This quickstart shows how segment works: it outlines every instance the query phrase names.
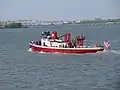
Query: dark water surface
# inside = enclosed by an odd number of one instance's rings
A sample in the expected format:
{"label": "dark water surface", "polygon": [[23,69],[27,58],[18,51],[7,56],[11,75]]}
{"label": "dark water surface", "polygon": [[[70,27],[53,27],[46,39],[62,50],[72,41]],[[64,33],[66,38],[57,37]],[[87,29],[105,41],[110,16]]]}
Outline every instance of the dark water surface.
{"label": "dark water surface", "polygon": [[[0,90],[120,90],[120,25],[97,26],[77,25],[64,25],[62,26],[44,26],[36,27],[21,29],[8,29],[0,30]],[[51,30],[55,30],[59,32],[59,35],[65,32],[71,32],[73,36],[83,34],[86,36],[86,42],[103,43],[106,39],[110,40],[112,51],[110,52],[102,52],[94,54],[83,54],[79,55],[65,54],[43,54],[28,52],[29,45],[28,44],[29,41],[39,39],[40,35],[41,32],[48,29]]]}

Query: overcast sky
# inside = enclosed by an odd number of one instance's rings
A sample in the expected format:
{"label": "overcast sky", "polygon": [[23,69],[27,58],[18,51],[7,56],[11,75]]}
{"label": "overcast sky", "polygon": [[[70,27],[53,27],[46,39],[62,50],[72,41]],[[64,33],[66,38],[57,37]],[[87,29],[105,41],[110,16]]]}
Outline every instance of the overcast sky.
{"label": "overcast sky", "polygon": [[120,0],[0,0],[0,20],[15,20],[22,19],[26,20],[28,19],[33,20],[37,19],[38,20],[80,20],[87,19],[102,18],[106,18],[104,19],[111,18],[120,18]]}

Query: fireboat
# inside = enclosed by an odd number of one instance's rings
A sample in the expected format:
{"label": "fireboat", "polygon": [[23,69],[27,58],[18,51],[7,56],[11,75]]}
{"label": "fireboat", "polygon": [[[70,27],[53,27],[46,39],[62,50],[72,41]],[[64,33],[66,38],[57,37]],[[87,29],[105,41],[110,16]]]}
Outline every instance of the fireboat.
{"label": "fireboat", "polygon": [[[29,50],[33,52],[38,52],[53,53],[74,53],[72,54],[76,53],[74,54],[90,53],[95,53],[101,51],[105,50],[104,49],[104,46],[100,44],[94,45],[84,45],[85,36],[82,35],[78,36],[75,37],[74,40],[71,40],[71,33],[67,33],[62,35],[58,37],[57,32],[55,31],[51,31],[53,32],[46,31],[48,32],[43,32],[42,31],[40,40],[36,41],[30,41],[29,46]],[[59,38],[64,38],[62,39]]]}

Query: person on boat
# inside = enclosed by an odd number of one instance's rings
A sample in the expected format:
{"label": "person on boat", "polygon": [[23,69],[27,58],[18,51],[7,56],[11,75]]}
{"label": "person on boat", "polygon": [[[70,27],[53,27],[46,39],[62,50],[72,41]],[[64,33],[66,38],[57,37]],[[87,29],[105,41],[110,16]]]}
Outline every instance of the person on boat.
{"label": "person on boat", "polygon": [[48,30],[47,32],[47,36],[50,36],[50,32]]}
{"label": "person on boat", "polygon": [[44,35],[44,32],[42,32],[41,35]]}
{"label": "person on boat", "polygon": [[39,40],[39,45],[41,45],[41,40]]}
{"label": "person on boat", "polygon": [[42,37],[47,38],[45,37],[50,36],[50,32],[48,30],[47,32],[43,32],[41,33]]}
{"label": "person on boat", "polygon": [[29,43],[33,44],[36,42],[32,41]]}
{"label": "person on boat", "polygon": [[72,47],[72,43],[70,42],[68,42],[68,47],[71,48]]}
{"label": "person on boat", "polygon": [[72,48],[75,47],[75,43],[72,39],[71,45],[72,43]]}
{"label": "person on boat", "polygon": [[80,40],[85,40],[85,36],[82,34],[81,33]]}
{"label": "person on boat", "polygon": [[72,48],[76,47],[76,44],[74,39],[70,40],[72,41]]}
{"label": "person on boat", "polygon": [[89,49],[91,47],[89,43],[87,46]]}
{"label": "person on boat", "polygon": [[39,45],[39,42],[38,41],[34,42],[37,44],[35,45]]}

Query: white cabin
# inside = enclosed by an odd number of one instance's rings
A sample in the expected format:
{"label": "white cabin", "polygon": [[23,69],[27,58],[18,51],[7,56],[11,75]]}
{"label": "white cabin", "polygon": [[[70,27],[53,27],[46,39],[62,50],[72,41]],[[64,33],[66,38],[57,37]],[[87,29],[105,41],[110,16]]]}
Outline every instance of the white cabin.
{"label": "white cabin", "polygon": [[56,47],[63,47],[67,46],[67,43],[66,43],[61,40],[55,39],[55,40],[47,38],[41,38],[41,46]]}

